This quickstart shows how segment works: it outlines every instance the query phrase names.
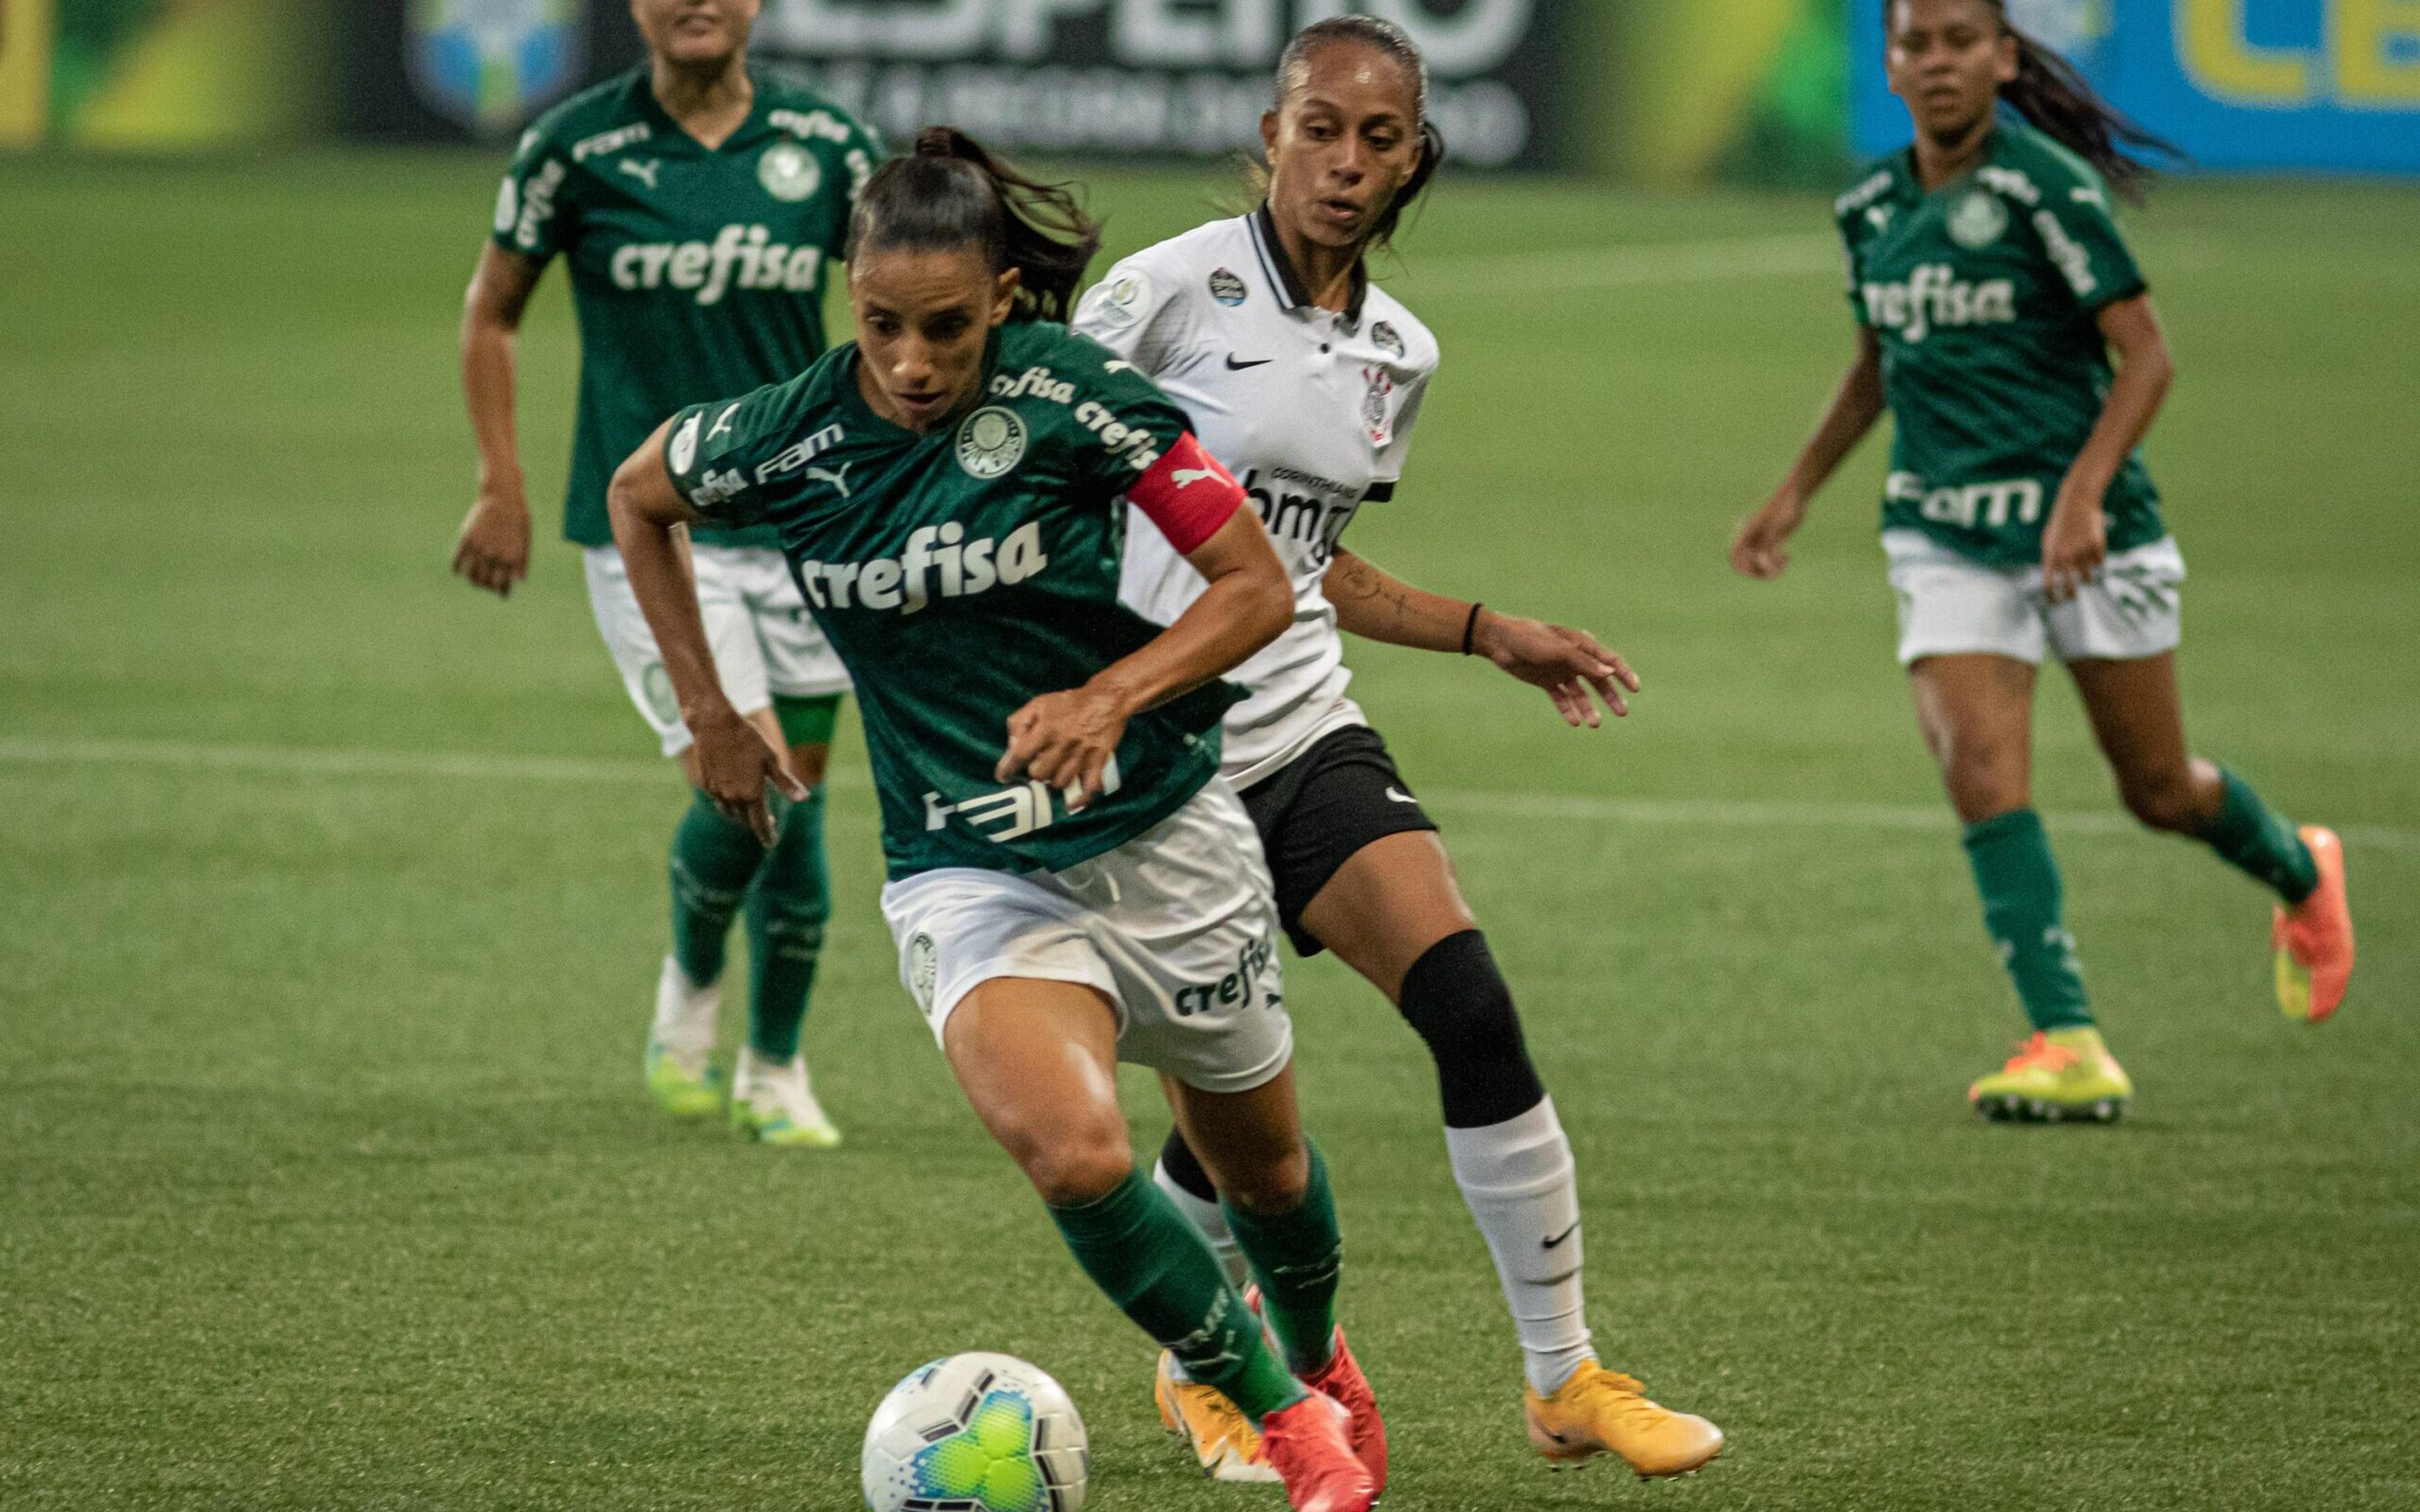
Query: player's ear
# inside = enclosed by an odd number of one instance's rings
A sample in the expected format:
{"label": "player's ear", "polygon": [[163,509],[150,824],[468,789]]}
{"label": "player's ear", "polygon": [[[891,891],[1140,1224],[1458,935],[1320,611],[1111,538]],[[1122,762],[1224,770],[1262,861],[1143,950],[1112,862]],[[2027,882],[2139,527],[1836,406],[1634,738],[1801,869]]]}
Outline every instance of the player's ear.
{"label": "player's ear", "polygon": [[1273,175],[1280,125],[1280,113],[1277,108],[1265,110],[1261,119],[1260,128],[1264,152],[1264,161]]}
{"label": "player's ear", "polygon": [[988,323],[991,327],[998,327],[1005,323],[1013,312],[1016,297],[1022,285],[1021,270],[1012,267],[999,275],[994,289],[995,298]]}
{"label": "player's ear", "polygon": [[2022,47],[2017,34],[2009,28],[2003,27],[1996,41],[1994,52],[1994,78],[1996,83],[2005,85],[2012,83],[2018,78],[2022,69]]}

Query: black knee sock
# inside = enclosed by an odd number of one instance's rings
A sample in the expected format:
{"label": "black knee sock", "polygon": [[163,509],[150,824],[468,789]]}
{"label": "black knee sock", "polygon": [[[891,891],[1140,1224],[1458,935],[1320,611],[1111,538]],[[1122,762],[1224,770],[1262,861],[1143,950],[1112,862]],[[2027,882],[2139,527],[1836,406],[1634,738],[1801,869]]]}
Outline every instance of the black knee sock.
{"label": "black knee sock", "polygon": [[1528,1111],[1544,1100],[1545,1091],[1527,1051],[1517,1011],[1481,931],[1473,929],[1448,936],[1430,948],[1407,971],[1400,995],[1400,1011],[1428,1046],[1436,1063],[1445,1124],[1451,1129],[1497,1125]]}
{"label": "black knee sock", "polygon": [[1214,1183],[1178,1129],[1171,1127],[1163,1144],[1159,1157],[1161,1166],[1175,1184],[1187,1193],[1206,1203],[1218,1203],[1218,1196]]}

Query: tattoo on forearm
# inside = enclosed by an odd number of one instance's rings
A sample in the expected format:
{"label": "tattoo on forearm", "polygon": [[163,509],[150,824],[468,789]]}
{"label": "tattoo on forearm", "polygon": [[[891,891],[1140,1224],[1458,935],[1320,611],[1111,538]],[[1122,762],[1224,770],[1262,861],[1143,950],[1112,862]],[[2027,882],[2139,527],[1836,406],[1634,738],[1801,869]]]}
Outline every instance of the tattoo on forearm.
{"label": "tattoo on forearm", "polygon": [[1335,557],[1335,566],[1341,579],[1342,597],[1359,602],[1373,602],[1388,607],[1394,621],[1399,625],[1410,621],[1412,612],[1408,590],[1357,556],[1340,550]]}

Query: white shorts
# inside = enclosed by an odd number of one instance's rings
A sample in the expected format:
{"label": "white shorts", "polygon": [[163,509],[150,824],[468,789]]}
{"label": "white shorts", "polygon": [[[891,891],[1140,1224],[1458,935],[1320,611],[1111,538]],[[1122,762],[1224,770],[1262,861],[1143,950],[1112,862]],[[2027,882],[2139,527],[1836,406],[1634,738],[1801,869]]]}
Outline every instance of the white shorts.
{"label": "white shorts", "polygon": [[884,887],[881,905],[900,950],[902,977],[939,1043],[950,1015],[970,991],[988,979],[1024,978],[1083,983],[1107,995],[1118,1014],[1118,1058],[1167,1072],[1191,1088],[1220,1093],[1249,1091],[1284,1071],[1292,1055],[1291,1023],[1282,1004],[1272,887],[1251,820],[1231,787],[1215,778],[1200,794],[1156,827],[1110,852],[1061,872],[1024,873],[952,867],[914,874]]}
{"label": "white shorts", "polygon": [[2175,650],[2180,636],[2180,587],[2187,570],[2172,536],[2108,556],[2100,574],[2064,604],[2045,601],[2040,567],[1991,568],[1955,553],[1915,530],[1883,532],[1890,584],[1898,598],[1900,628],[1898,657],[1902,666],[1930,656],[1976,653],[1997,654],[2039,665],[2047,650],[2063,661],[2082,659],[2134,660]]}
{"label": "white shorts", "polygon": [[[721,684],[737,711],[746,716],[768,707],[773,696],[809,697],[845,693],[851,687],[847,673],[814,622],[778,549],[695,545],[691,549],[702,615]],[[635,706],[659,736],[663,754],[676,757],[692,743],[679,717],[676,698],[616,547],[585,548],[585,570],[595,619]]]}

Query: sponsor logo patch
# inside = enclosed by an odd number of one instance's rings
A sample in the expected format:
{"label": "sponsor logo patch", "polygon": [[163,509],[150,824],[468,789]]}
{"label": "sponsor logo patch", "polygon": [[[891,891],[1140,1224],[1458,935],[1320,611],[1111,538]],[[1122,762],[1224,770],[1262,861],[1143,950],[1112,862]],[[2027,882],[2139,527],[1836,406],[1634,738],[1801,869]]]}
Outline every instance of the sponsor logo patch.
{"label": "sponsor logo patch", "polygon": [[1390,323],[1381,319],[1372,329],[1372,339],[1378,347],[1400,359],[1406,354],[1406,346],[1402,336]]}
{"label": "sponsor logo patch", "polygon": [[1247,286],[1240,277],[1222,266],[1210,274],[1207,285],[1212,297],[1221,305],[1234,307],[1244,304],[1248,297]]}

